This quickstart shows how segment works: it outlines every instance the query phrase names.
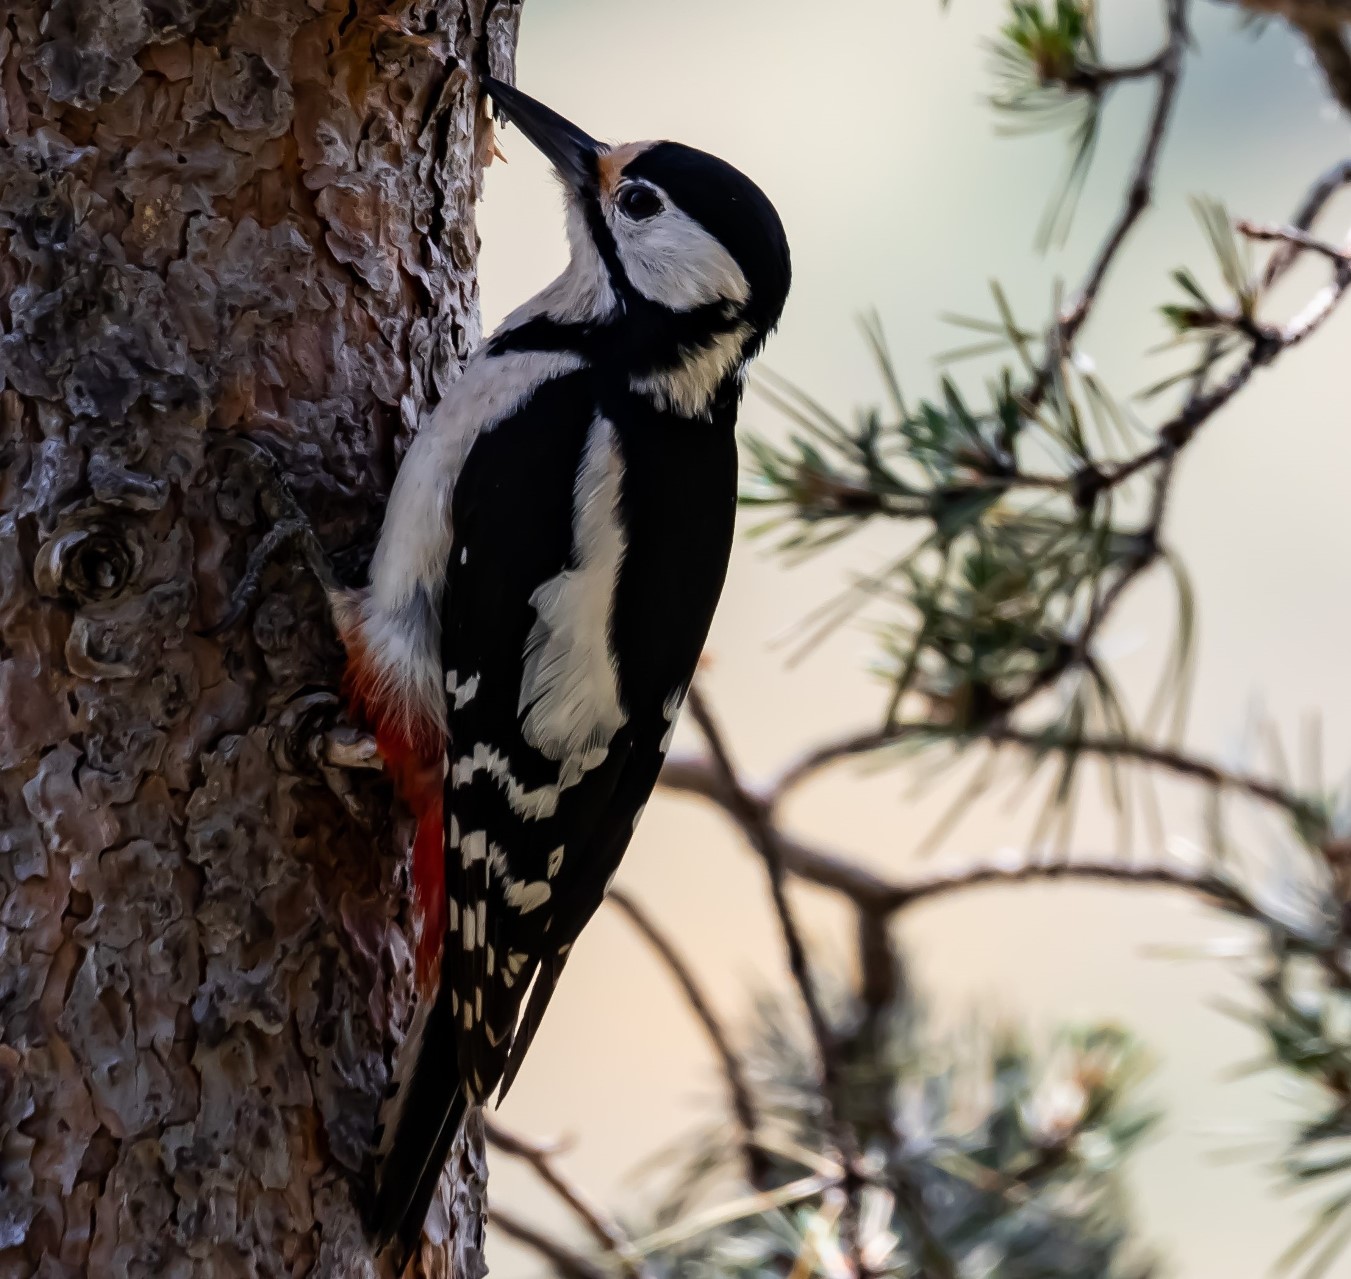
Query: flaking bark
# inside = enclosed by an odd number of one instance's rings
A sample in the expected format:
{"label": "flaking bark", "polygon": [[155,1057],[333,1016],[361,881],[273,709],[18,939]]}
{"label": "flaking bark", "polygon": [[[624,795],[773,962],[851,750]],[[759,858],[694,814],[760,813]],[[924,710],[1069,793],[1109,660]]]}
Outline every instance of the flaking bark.
{"label": "flaking bark", "polygon": [[[359,575],[401,448],[425,404],[442,394],[478,336],[473,207],[487,136],[473,86],[480,70],[509,71],[520,0],[10,0],[0,11],[0,1276],[378,1276],[360,1221],[361,1169],[409,990],[401,831],[380,773],[338,771],[314,744],[335,723],[339,655],[320,590],[299,566],[278,566],[256,613],[219,639],[198,634],[221,615],[249,550],[279,514],[263,466],[231,443],[247,438],[267,445],[345,576]],[[482,1152],[474,1141],[456,1152],[420,1263],[424,1275],[481,1273]]]}

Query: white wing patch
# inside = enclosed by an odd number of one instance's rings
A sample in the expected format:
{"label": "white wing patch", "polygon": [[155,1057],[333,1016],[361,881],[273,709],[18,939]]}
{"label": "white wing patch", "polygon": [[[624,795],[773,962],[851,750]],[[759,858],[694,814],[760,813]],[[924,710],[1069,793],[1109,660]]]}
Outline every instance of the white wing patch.
{"label": "white wing patch", "polygon": [[627,544],[618,510],[623,469],[612,423],[598,415],[591,428],[577,477],[573,518],[574,565],[538,586],[530,598],[538,617],[526,641],[518,713],[523,715],[522,732],[525,740],[547,758],[560,762],[559,788],[566,788],[604,760],[611,740],[627,720],[619,699],[617,667],[610,643],[610,624],[618,577]]}
{"label": "white wing patch", "polygon": [[548,784],[527,790],[512,773],[509,760],[486,743],[476,743],[471,754],[460,757],[451,768],[451,782],[454,787],[469,785],[478,771],[489,773],[505,792],[510,806],[516,814],[528,820],[551,818],[556,811],[563,785]]}
{"label": "white wing patch", "polygon": [[472,357],[457,381],[423,424],[398,471],[371,570],[371,587],[375,602],[382,610],[393,612],[406,605],[421,587],[438,597],[453,539],[450,517],[451,498],[465,460],[477,436],[513,414],[542,383],[581,368],[581,357],[563,352],[512,352],[496,355],[481,352]]}
{"label": "white wing patch", "polygon": [[453,699],[454,709],[460,709],[470,701],[477,693],[480,682],[480,675],[476,673],[461,683],[458,679],[458,673],[454,670],[447,670],[445,677],[445,688],[447,696]]}
{"label": "white wing patch", "polygon": [[487,855],[487,839],[485,830],[466,832],[459,844],[462,865],[466,870],[475,862],[484,860]]}
{"label": "white wing patch", "polygon": [[546,881],[514,881],[505,887],[505,901],[523,914],[528,913],[549,901],[551,896],[551,887]]}
{"label": "white wing patch", "polygon": [[520,913],[525,914],[548,902],[553,894],[549,883],[543,880],[529,881],[516,879],[510,873],[506,857],[497,845],[492,844],[488,856],[489,864],[502,887],[505,901]]}

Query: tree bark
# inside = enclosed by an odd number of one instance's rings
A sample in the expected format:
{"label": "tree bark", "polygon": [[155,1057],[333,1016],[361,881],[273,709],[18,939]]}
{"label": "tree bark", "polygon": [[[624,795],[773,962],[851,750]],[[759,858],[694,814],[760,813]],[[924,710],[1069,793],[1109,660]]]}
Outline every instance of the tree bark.
{"label": "tree bark", "polygon": [[[359,1219],[369,1137],[410,993],[402,827],[380,772],[343,769],[335,685],[342,662],[320,588],[301,566],[278,564],[252,617],[218,639],[199,634],[222,614],[250,550],[280,514],[266,471],[237,440],[266,444],[345,577],[359,577],[401,449],[425,404],[442,394],[479,335],[473,205],[490,136],[476,93],[479,72],[509,73],[521,0],[9,0],[0,11],[0,1276],[379,1276]],[[425,1275],[481,1273],[482,1151],[474,1141],[457,1151],[418,1264]]]}

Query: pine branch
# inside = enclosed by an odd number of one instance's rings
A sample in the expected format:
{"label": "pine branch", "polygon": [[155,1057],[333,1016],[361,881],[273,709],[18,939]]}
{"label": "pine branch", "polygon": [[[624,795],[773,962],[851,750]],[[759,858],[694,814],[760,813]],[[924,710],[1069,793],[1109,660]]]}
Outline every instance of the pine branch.
{"label": "pine branch", "polygon": [[[628,1279],[655,1279],[642,1257],[618,1222],[560,1170],[555,1161],[560,1145],[545,1143],[511,1132],[498,1121],[485,1115],[485,1130],[490,1145],[506,1154],[524,1161],[585,1227],[604,1254],[610,1256]],[[515,1237],[543,1252],[535,1241],[505,1227]],[[503,1226],[501,1211],[493,1209],[493,1220]],[[546,1253],[557,1263],[558,1258]]]}
{"label": "pine branch", "polygon": [[[1322,819],[1316,805],[1272,780],[1225,767],[1183,751],[1123,737],[1067,737],[1010,727],[992,727],[966,735],[965,740],[1012,745],[1038,751],[1051,751],[1074,755],[1085,754],[1146,763],[1173,773],[1207,783],[1217,789],[1242,793],[1281,809],[1299,823]],[[861,758],[920,737],[941,735],[944,726],[920,721],[860,732],[820,745],[781,772],[764,791],[762,801],[773,812],[789,794],[827,769],[845,761]],[[669,762],[670,781],[663,772],[662,783],[674,789],[691,789],[700,766],[696,760],[678,757]]]}
{"label": "pine branch", "polygon": [[1109,273],[1129,235],[1151,202],[1160,155],[1173,112],[1181,77],[1183,56],[1188,41],[1187,0],[1165,0],[1166,45],[1151,62],[1152,72],[1157,78],[1157,89],[1139,155],[1129,179],[1123,205],[1071,302],[1060,312],[1047,336],[1047,359],[1023,397],[1029,413],[1042,402],[1053,381],[1056,365],[1067,358],[1081,329],[1087,321]]}
{"label": "pine branch", "polygon": [[[1043,859],[1029,854],[975,862],[952,870],[909,880],[887,880],[854,864],[848,858],[782,835],[775,822],[773,805],[737,776],[723,750],[722,759],[677,759],[663,772],[660,785],[667,790],[699,796],[722,809],[765,860],[772,859],[787,873],[847,897],[861,913],[890,917],[921,901],[979,886],[1054,880],[1080,880],[1172,888],[1191,894],[1231,913],[1283,933],[1289,930],[1225,875],[1171,861],[1132,863],[1116,858]],[[1160,750],[1151,760],[1215,784],[1239,785],[1243,779],[1215,766]],[[1268,783],[1253,780],[1251,793],[1302,814],[1301,804]],[[1036,738],[1019,739],[1019,745],[1032,745]],[[1134,750],[1134,744],[1122,742],[1124,749]]]}
{"label": "pine branch", "polygon": [[759,1117],[743,1063],[733,1048],[729,1037],[687,963],[672,940],[661,930],[649,914],[622,888],[611,889],[607,900],[624,914],[672,974],[703,1030],[718,1060],[727,1086],[730,1108],[738,1129],[738,1139],[744,1155],[747,1184],[757,1189],[765,1189],[769,1163],[758,1141]]}
{"label": "pine branch", "polygon": [[547,1262],[561,1279],[613,1279],[612,1272],[585,1255],[565,1245],[552,1236],[544,1233],[527,1224],[511,1210],[494,1205],[489,1209],[492,1224],[513,1240],[536,1253]]}
{"label": "pine branch", "polygon": [[[869,1272],[863,1258],[859,1233],[861,1192],[866,1180],[858,1164],[858,1153],[852,1132],[839,1118],[843,1081],[842,1066],[834,1034],[825,1014],[800,931],[787,896],[784,851],[765,813],[743,789],[720,730],[700,692],[692,688],[688,702],[689,710],[705,739],[712,763],[747,837],[763,861],[788,956],[789,967],[800,994],[817,1050],[822,1100],[843,1171],[844,1209],[841,1216],[841,1233],[857,1279],[865,1279]],[[956,1279],[950,1268],[933,1271],[932,1279]]]}

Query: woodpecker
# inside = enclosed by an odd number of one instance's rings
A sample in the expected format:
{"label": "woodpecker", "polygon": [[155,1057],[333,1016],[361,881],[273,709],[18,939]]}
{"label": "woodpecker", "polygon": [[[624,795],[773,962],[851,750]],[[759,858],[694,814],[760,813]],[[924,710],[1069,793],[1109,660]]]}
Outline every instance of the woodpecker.
{"label": "woodpecker", "polygon": [[347,689],[356,712],[372,724],[381,756],[418,820],[411,868],[418,1005],[398,1058],[378,1140],[373,1228],[382,1240],[411,1253],[465,1111],[509,1090],[580,932],[602,902],[660,771],[724,582],[734,525],[737,461],[734,427],[748,365],[779,321],[790,286],[790,255],[780,218],[761,189],[722,159],[671,141],[606,146],[512,86],[485,79],[500,118],[517,127],[551,162],[564,187],[570,262],[560,277],[506,318],[422,425],[395,480],[366,589],[335,595],[335,613],[348,653]]}

